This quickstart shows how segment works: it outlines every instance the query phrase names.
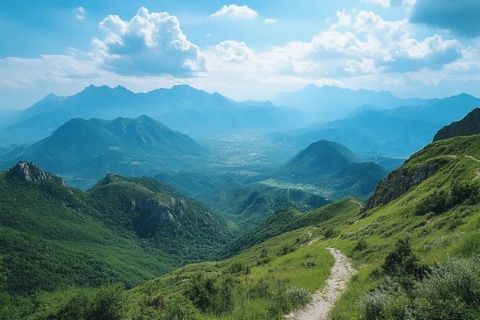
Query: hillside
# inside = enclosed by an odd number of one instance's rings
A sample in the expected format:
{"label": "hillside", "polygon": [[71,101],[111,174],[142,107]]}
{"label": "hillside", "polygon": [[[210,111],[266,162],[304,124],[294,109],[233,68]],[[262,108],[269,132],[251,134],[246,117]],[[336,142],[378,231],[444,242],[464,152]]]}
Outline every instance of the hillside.
{"label": "hillside", "polygon": [[210,93],[185,85],[180,85],[167,89],[159,89],[144,93],[135,93],[123,87],[119,86],[112,88],[105,86],[98,87],[91,85],[73,96],[61,97],[51,94],[24,111],[9,123],[0,133],[0,145],[6,144],[32,143],[48,136],[57,128],[72,118],[94,118],[111,119],[119,117],[126,117],[130,118],[146,115],[159,120],[172,129],[183,132],[196,137],[217,135],[221,133],[247,129],[270,130],[288,127],[298,127],[302,117],[298,112],[285,108],[281,108],[265,102],[247,102],[243,103],[234,101],[217,93]]}
{"label": "hillside", "polygon": [[[438,312],[444,312],[444,319],[477,319],[476,299],[468,298],[479,290],[478,266],[474,257],[480,253],[480,246],[478,230],[480,195],[480,183],[477,177],[480,153],[480,136],[456,138],[432,144],[410,158],[404,166],[390,175],[384,183],[397,197],[363,209],[357,202],[342,202],[304,214],[289,210],[279,214],[245,239],[252,240],[250,246],[270,236],[287,231],[291,228],[301,228],[270,239],[228,260],[214,264],[193,265],[139,287],[129,292],[126,299],[131,302],[129,310],[139,311],[141,302],[160,294],[164,299],[176,298],[177,310],[187,310],[192,314],[201,314],[204,319],[241,319],[240,310],[250,310],[246,314],[257,319],[279,319],[294,307],[285,299],[282,313],[268,313],[263,310],[276,310],[269,294],[262,301],[250,293],[261,287],[270,288],[278,272],[286,272],[296,265],[294,256],[303,255],[303,249],[337,247],[351,258],[358,273],[353,279],[331,315],[333,319],[399,319],[394,315],[403,312],[414,312],[416,319],[437,319]],[[194,300],[189,300],[188,293],[196,278],[195,274],[209,272],[216,284],[222,283],[231,277],[235,279],[229,290],[234,293],[228,309],[199,309]],[[401,176],[403,171],[418,168],[429,162],[440,163],[434,174],[418,180],[415,186],[394,192],[396,176]],[[295,270],[296,282],[287,281],[287,285],[300,285],[309,291],[317,285],[307,283],[317,278],[310,274],[307,267]],[[285,265],[279,266],[270,258],[271,246],[286,245]],[[251,266],[246,274],[233,275],[222,268],[239,261],[237,269],[243,270],[242,264]],[[271,277],[261,278],[265,255],[268,267],[274,270]],[[381,185],[373,198],[384,198],[385,189]],[[182,279],[182,287],[174,289],[173,279]],[[307,236],[309,245],[302,249],[302,234]],[[312,269],[323,270],[325,265],[317,261]],[[298,238],[296,246],[290,247],[289,239]],[[350,208],[342,214],[335,210],[340,207]],[[129,320],[134,311],[130,311],[124,317]],[[148,304],[142,304],[145,309],[152,310]],[[164,307],[156,312],[167,312]],[[409,296],[412,289],[415,295]]]}
{"label": "hillside", "polygon": [[[403,166],[389,175],[379,186],[366,208],[355,200],[347,200],[305,213],[290,209],[279,212],[257,229],[243,238],[231,253],[239,252],[236,256],[222,261],[202,263],[187,266],[127,291],[117,288],[87,289],[33,297],[33,302],[14,310],[19,314],[37,314],[41,318],[66,316],[76,307],[98,315],[98,306],[106,306],[110,315],[123,319],[132,319],[140,317],[199,319],[279,319],[310,301],[312,293],[323,285],[333,262],[325,248],[332,247],[340,250],[351,258],[358,273],[352,279],[331,315],[333,319],[399,319],[395,315],[412,312],[416,319],[436,320],[439,312],[445,312],[445,319],[476,319],[478,314],[474,297],[479,290],[478,265],[474,257],[480,253],[479,231],[480,182],[477,178],[480,160],[480,135],[443,140],[430,145],[411,157]],[[414,183],[399,185],[406,173],[411,173]],[[425,176],[423,167],[435,164],[430,174]],[[102,299],[107,293],[112,299]]]}
{"label": "hillside", "polygon": [[109,175],[88,193],[67,186],[63,180],[30,163],[20,162],[8,171],[0,174],[0,228],[1,286],[3,292],[22,294],[45,290],[49,291],[74,285],[81,286],[97,286],[109,283],[120,283],[130,286],[159,275],[185,262],[212,257],[226,239],[228,233],[223,222],[202,205],[183,196],[151,179],[143,178],[130,179]]}
{"label": "hillside", "polygon": [[146,116],[141,116],[134,119],[118,118],[110,121],[97,119],[84,120],[79,118],[70,120],[54,131],[52,135],[30,146],[12,151],[2,156],[3,160],[0,164],[5,168],[20,160],[24,159],[35,162],[46,169],[61,175],[75,185],[84,186],[92,185],[95,181],[109,172],[113,172],[125,175],[142,175],[162,172],[173,172],[188,166],[196,165],[207,156],[208,152],[188,136],[169,129],[159,122]]}
{"label": "hillside", "polygon": [[277,179],[294,183],[310,184],[320,189],[326,197],[336,199],[348,196],[357,196],[363,198],[368,196],[373,190],[376,184],[386,175],[387,170],[373,163],[367,163],[357,162],[356,157],[351,151],[341,144],[324,140],[322,140],[311,144],[305,149],[301,151],[286,164],[277,174]]}
{"label": "hillside", "polygon": [[452,138],[458,136],[467,136],[480,134],[480,109],[476,108],[467,115],[461,120],[450,124],[439,130],[434,137],[433,141],[435,141]]}

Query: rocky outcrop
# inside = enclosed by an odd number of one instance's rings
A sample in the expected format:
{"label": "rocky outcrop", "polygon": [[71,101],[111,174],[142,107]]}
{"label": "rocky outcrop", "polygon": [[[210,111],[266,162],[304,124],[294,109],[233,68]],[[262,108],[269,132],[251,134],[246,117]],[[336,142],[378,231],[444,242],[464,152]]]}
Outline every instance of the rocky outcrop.
{"label": "rocky outcrop", "polygon": [[435,174],[447,161],[442,160],[435,160],[437,161],[432,161],[415,166],[407,167],[402,167],[390,174],[386,179],[379,183],[373,196],[366,202],[365,210],[371,209],[388,203],[398,198],[414,187],[418,185],[428,178]]}
{"label": "rocky outcrop", "polygon": [[43,170],[36,165],[30,162],[20,161],[15,165],[10,168],[7,173],[8,176],[19,179],[29,182],[44,182],[48,181],[58,183],[66,187],[66,182],[61,178],[55,175]]}
{"label": "rocky outcrop", "polygon": [[434,137],[433,142],[437,141],[452,138],[458,136],[464,136],[475,135],[480,134],[480,108],[477,108],[472,111],[463,119],[459,121],[451,123],[450,125],[446,126],[438,131]]}

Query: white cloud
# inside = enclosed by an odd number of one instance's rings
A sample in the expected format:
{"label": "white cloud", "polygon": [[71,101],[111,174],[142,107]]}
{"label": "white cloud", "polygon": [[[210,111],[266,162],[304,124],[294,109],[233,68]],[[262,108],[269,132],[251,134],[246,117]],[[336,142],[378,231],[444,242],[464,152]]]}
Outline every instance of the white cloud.
{"label": "white cloud", "polygon": [[258,13],[254,10],[245,5],[240,6],[235,4],[231,4],[229,5],[225,5],[220,9],[216,12],[211,15],[211,17],[225,17],[239,19],[253,19],[257,17]]}
{"label": "white cloud", "polygon": [[264,19],[264,24],[273,25],[277,23],[279,21],[276,19],[271,18],[268,18]]}
{"label": "white cloud", "polygon": [[239,42],[230,40],[228,41],[224,41],[216,45],[214,51],[216,58],[220,59],[225,62],[240,62],[248,60],[254,58],[254,52],[243,42]]}
{"label": "white cloud", "polygon": [[85,19],[86,12],[84,8],[80,6],[76,8],[75,7],[74,14],[75,18],[80,21]]}
{"label": "white cloud", "polygon": [[148,75],[171,74],[177,76],[188,76],[204,69],[204,60],[198,47],[189,41],[180,28],[180,23],[176,16],[172,16],[165,12],[151,12],[142,6],[131,20],[125,21],[116,15],[110,15],[100,22],[99,26],[105,32],[105,36],[102,40],[95,38],[92,42],[94,59],[110,69],[121,74],[141,74]]}

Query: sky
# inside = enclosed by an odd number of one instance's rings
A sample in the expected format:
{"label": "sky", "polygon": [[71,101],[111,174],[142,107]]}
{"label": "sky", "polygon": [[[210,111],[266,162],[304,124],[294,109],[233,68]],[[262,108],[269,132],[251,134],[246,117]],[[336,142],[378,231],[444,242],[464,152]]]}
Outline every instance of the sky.
{"label": "sky", "polygon": [[213,0],[128,0],[92,0],[80,1],[62,0],[5,0],[0,2],[0,110],[20,109],[28,107],[49,93],[69,96],[90,84],[115,86],[121,85],[138,92],[185,83],[210,92],[218,92],[238,100],[267,100],[281,92],[297,90],[308,84],[331,85],[354,89],[388,90],[401,97],[442,97],[464,92],[480,97],[480,0],[265,0],[234,2]]}

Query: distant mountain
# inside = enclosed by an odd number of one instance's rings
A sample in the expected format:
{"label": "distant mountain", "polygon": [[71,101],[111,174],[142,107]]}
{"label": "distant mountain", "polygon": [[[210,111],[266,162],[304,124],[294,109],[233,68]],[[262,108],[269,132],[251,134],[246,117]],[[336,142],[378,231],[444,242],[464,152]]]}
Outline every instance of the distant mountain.
{"label": "distant mountain", "polygon": [[134,93],[121,86],[113,88],[105,86],[98,87],[91,85],[75,95],[67,97],[61,97],[51,94],[24,111],[0,132],[0,144],[30,143],[50,135],[54,130],[67,121],[73,118],[94,118],[113,119],[119,117],[136,117],[144,114],[161,121],[171,128],[196,136],[206,136],[246,129],[271,130],[286,127],[298,127],[302,119],[300,113],[290,109],[278,107],[268,102],[236,102],[217,93],[211,94],[186,85],[175,86],[170,89],[159,89],[144,93]]}
{"label": "distant mountain", "polygon": [[480,134],[480,108],[476,108],[467,115],[466,117],[459,121],[451,123],[451,124],[444,127],[438,131],[434,137],[433,141],[442,140],[452,138],[458,136],[468,136],[473,135]]}
{"label": "distant mountain", "polygon": [[128,175],[141,175],[165,172],[174,172],[183,168],[197,165],[201,160],[205,158],[208,152],[188,136],[171,130],[159,122],[146,116],[141,116],[134,119],[120,118],[111,121],[96,119],[85,120],[78,118],[70,120],[55,130],[51,136],[27,147],[14,149],[3,156],[2,166],[7,167],[16,162],[23,159],[32,161],[51,171],[66,177],[70,181],[79,186],[91,185],[94,181],[110,172]]}
{"label": "distant mountain", "polygon": [[288,135],[278,134],[273,136],[275,140],[281,141],[292,144],[298,147],[303,147],[321,139],[339,142],[344,145],[363,158],[370,158],[374,156],[380,156],[398,158],[405,158],[431,141],[431,137],[441,128],[451,122],[462,118],[473,109],[480,104],[480,99],[465,94],[455,96],[442,99],[435,99],[425,102],[425,105],[418,107],[401,107],[390,110],[366,110],[358,112],[344,119],[329,122],[294,132]]}
{"label": "distant mountain", "polygon": [[0,251],[2,276],[2,292],[25,294],[42,290],[52,290],[72,285],[89,286],[120,282],[130,286],[166,272],[183,263],[212,257],[229,236],[224,222],[206,207],[151,179],[145,178],[132,179],[109,175],[90,191],[84,192],[68,187],[61,179],[31,163],[20,162],[7,171],[0,173]]}
{"label": "distant mountain", "polygon": [[326,121],[343,118],[352,112],[361,108],[380,109],[388,109],[400,106],[415,106],[422,105],[423,100],[419,99],[401,99],[396,97],[389,92],[385,91],[353,90],[331,86],[325,86],[319,87],[313,84],[311,84],[298,91],[280,94],[273,100],[275,104],[287,106],[315,115],[318,121]]}
{"label": "distant mountain", "polygon": [[387,170],[374,163],[363,163],[359,162],[351,151],[341,144],[324,140],[313,143],[308,147],[300,152],[285,165],[276,176],[281,180],[295,183],[308,184],[314,185],[324,192],[324,195],[333,198],[338,198],[350,195],[361,197],[366,197],[372,192],[378,182],[387,174]]}

